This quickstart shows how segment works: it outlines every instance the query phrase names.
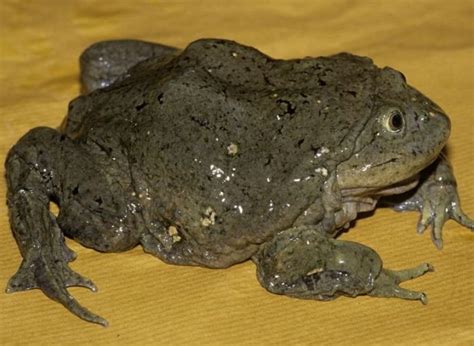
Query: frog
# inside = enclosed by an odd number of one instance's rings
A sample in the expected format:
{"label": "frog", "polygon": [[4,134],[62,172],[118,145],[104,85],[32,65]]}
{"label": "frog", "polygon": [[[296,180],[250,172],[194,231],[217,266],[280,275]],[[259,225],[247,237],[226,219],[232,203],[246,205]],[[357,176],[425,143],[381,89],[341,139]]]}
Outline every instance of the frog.
{"label": "frog", "polygon": [[[122,252],[142,245],[143,250],[169,264],[224,268],[249,260],[255,263],[258,282],[269,292],[302,299],[326,301],[342,296],[394,297],[427,303],[427,294],[400,287],[401,283],[434,270],[428,262],[403,270],[387,270],[378,254],[367,246],[341,238],[359,216],[385,204],[397,211],[418,211],[421,216],[416,230],[420,233],[429,228],[434,245],[441,250],[443,225],[449,218],[473,231],[474,223],[461,209],[454,173],[443,151],[450,133],[450,119],[440,107],[409,84],[402,73],[390,67],[377,67],[372,59],[347,53],[284,60],[273,58],[251,47],[227,39],[198,39],[183,49],[139,40],[100,41],[87,48],[80,57],[81,94],[70,102],[67,114],[59,128],[38,127],[28,131],[10,150],[6,158],[7,201],[12,231],[22,257],[22,263],[7,285],[7,293],[37,289],[83,320],[106,326],[108,321],[84,307],[66,290],[74,285],[96,291],[95,283],[68,267],[77,255],[65,245],[65,236],[102,253]],[[51,205],[57,204],[59,212],[53,213]]]}

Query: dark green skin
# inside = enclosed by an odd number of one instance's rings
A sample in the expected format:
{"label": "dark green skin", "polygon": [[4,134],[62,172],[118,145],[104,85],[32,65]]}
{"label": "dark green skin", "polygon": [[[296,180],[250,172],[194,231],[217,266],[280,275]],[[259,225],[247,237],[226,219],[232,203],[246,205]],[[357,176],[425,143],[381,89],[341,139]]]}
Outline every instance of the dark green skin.
{"label": "dark green skin", "polygon": [[[47,128],[34,128],[10,150],[6,163],[10,217],[12,229],[24,260],[19,270],[6,287],[9,292],[38,288],[83,319],[105,325],[107,321],[81,307],[65,289],[76,285],[96,289],[92,282],[71,271],[67,265],[75,256],[64,244],[63,234],[89,247],[106,252],[124,251],[141,244],[146,251],[169,263],[222,268],[252,258],[257,265],[258,278],[264,287],[273,292],[297,297],[327,300],[342,295],[395,296],[426,301],[425,294],[400,289],[398,283],[433,269],[427,264],[405,271],[393,272],[382,268],[382,262],[374,251],[359,244],[334,239],[335,235],[362,211],[373,209],[381,196],[410,191],[411,195],[394,207],[399,210],[419,209],[432,218],[422,218],[420,230],[432,225],[435,243],[440,246],[442,225],[447,218],[452,218],[472,229],[474,224],[460,211],[454,178],[446,161],[438,158],[449,134],[449,121],[440,108],[407,84],[402,74],[390,68],[379,69],[369,59],[344,53],[328,57],[287,60],[274,60],[252,48],[224,40],[198,40],[181,52],[175,48],[138,41],[108,41],[91,46],[81,57],[83,95],[70,102],[68,115],[59,131]],[[434,171],[440,171],[444,181],[435,195],[430,195]],[[402,115],[402,122],[395,132],[390,120],[395,111]],[[57,217],[49,212],[49,201],[57,202],[60,211]]]}

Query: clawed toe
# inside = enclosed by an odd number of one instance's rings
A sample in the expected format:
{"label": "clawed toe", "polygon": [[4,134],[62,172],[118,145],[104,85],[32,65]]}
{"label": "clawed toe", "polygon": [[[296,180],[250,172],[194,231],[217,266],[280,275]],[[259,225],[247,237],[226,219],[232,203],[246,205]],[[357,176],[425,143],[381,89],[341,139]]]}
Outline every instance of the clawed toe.
{"label": "clawed toe", "polygon": [[420,294],[420,298],[419,298],[423,305],[427,305],[428,303],[428,298],[426,294],[422,292]]}
{"label": "clawed toe", "polygon": [[74,286],[87,288],[93,292],[97,292],[97,286],[89,279],[84,277],[79,274],[74,272],[71,270],[69,270],[68,276],[66,280],[65,281],[65,286],[68,287],[74,287]]}

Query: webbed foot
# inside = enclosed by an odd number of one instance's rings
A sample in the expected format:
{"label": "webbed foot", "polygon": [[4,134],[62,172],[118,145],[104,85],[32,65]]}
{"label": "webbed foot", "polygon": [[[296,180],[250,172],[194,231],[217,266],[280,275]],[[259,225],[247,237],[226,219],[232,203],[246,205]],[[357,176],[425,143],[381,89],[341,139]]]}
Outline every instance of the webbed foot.
{"label": "webbed foot", "polygon": [[422,264],[413,268],[397,271],[387,269],[383,269],[375,281],[375,287],[368,293],[370,296],[387,297],[394,297],[411,300],[420,300],[424,305],[428,303],[428,299],[425,293],[410,290],[400,287],[399,284],[405,281],[411,280],[425,274],[425,273],[434,271],[433,266],[427,263]]}
{"label": "webbed foot", "polygon": [[[35,273],[39,271],[39,268],[47,268],[47,263],[38,255],[35,260],[25,259],[22,262],[16,274],[12,276],[7,285],[6,293],[13,293],[37,288],[41,288],[36,281],[42,281],[35,278]],[[97,287],[90,279],[86,278],[70,269],[68,265],[63,261],[54,260],[54,267],[53,271],[59,274],[55,281],[60,282],[64,288],[71,287],[85,287],[93,292],[97,292]]]}
{"label": "webbed foot", "polygon": [[426,172],[429,174],[422,182],[413,196],[401,203],[394,206],[395,211],[410,211],[417,210],[421,213],[417,228],[417,232],[421,234],[428,228],[431,227],[431,233],[432,241],[439,250],[443,247],[442,232],[442,228],[447,220],[452,219],[474,232],[474,220],[469,217],[462,211],[456,185],[455,179],[451,167],[443,156],[435,163],[435,167],[431,167],[431,171]]}
{"label": "webbed foot", "polygon": [[87,288],[94,292],[98,291],[95,284],[90,280],[71,270],[64,260],[56,259],[52,256],[43,253],[35,254],[33,250],[23,261],[18,271],[9,281],[6,289],[6,293],[12,293],[37,288],[41,289],[48,297],[60,303],[73,313],[82,319],[105,326],[109,323],[104,319],[83,307],[77,302],[73,296],[69,294],[66,288],[69,287],[78,286]]}
{"label": "webbed foot", "polygon": [[[23,253],[23,260],[18,271],[9,281],[6,290],[7,294],[37,288],[41,289],[46,296],[60,303],[73,313],[82,319],[105,326],[108,324],[106,320],[82,307],[67,290],[67,287],[78,286],[87,288],[95,292],[97,288],[93,282],[70,269],[67,263],[74,258],[72,251],[66,247],[61,231],[56,223],[54,215],[47,210],[40,207],[32,193],[26,192],[21,192],[9,200],[11,210],[18,210],[20,205],[26,209],[32,211],[41,218],[41,222],[30,231],[31,238],[24,242],[26,246]],[[24,224],[16,218],[13,222],[16,231],[22,233]]]}

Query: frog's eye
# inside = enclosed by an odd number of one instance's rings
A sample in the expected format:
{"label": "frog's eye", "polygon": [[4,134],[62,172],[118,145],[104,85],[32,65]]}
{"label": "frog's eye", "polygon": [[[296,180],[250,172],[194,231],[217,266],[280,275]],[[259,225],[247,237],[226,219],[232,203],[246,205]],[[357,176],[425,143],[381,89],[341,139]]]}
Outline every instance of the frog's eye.
{"label": "frog's eye", "polygon": [[387,114],[385,118],[384,125],[387,130],[395,133],[399,132],[403,129],[405,124],[405,120],[403,114],[398,110],[392,110],[387,113]]}

